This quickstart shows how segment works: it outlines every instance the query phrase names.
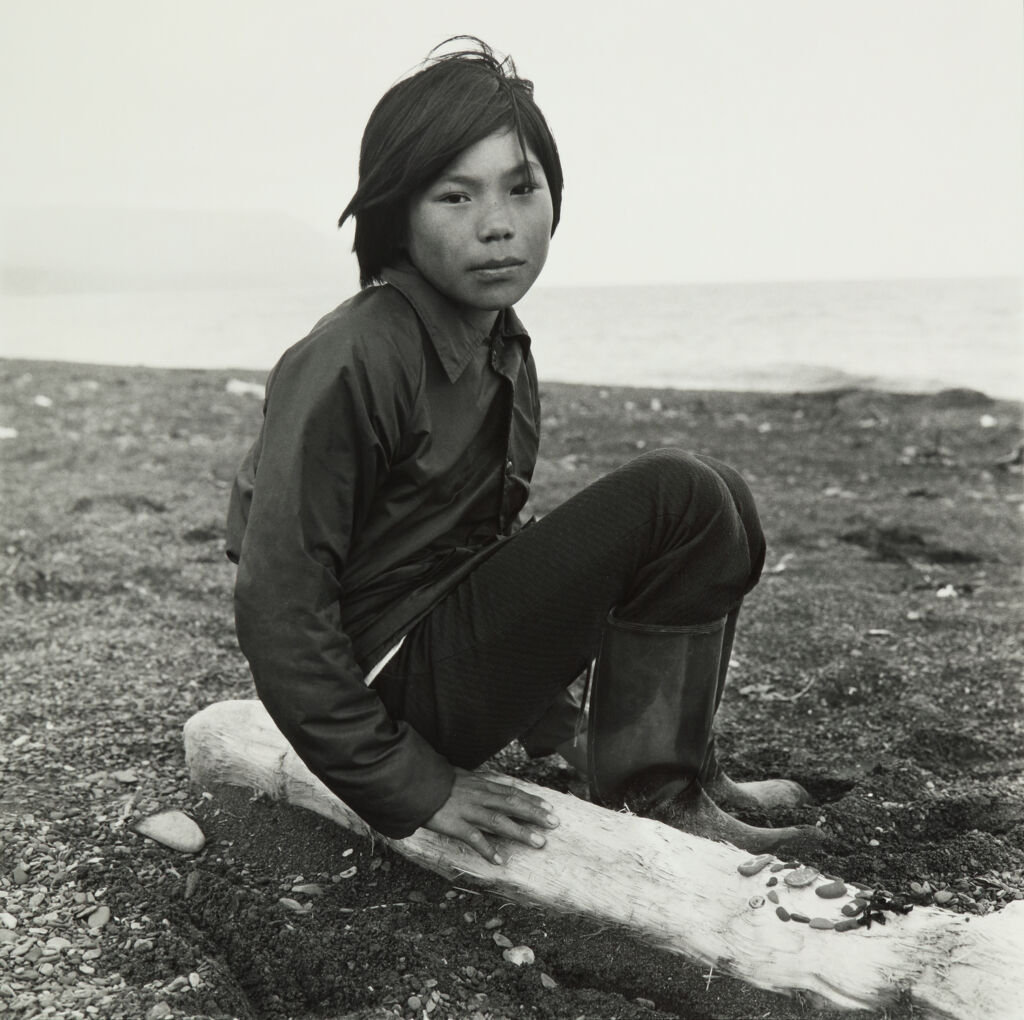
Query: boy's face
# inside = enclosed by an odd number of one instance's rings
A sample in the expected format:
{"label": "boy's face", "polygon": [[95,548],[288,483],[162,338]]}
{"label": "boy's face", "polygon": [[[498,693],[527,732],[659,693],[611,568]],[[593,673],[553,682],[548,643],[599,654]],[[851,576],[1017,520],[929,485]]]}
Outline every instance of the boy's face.
{"label": "boy's face", "polygon": [[435,181],[414,196],[410,203],[407,249],[411,261],[434,287],[451,299],[484,332],[491,330],[497,311],[518,301],[531,287],[546,262],[552,227],[552,203],[545,174],[534,153],[527,147],[533,181],[532,186],[517,137],[512,131],[491,135],[462,152]]}

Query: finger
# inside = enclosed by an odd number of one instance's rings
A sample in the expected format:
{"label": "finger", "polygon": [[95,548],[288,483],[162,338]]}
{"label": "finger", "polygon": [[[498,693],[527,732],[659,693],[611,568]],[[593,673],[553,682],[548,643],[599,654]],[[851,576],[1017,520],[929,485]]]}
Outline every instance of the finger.
{"label": "finger", "polygon": [[558,821],[550,804],[538,797],[523,792],[509,784],[488,782],[487,787],[492,797],[498,797],[497,801],[492,800],[487,803],[510,818],[550,828],[557,826]]}
{"label": "finger", "polygon": [[468,814],[467,819],[483,831],[495,836],[539,848],[544,846],[546,842],[545,837],[533,827],[523,824],[508,816],[502,808],[478,804]]}
{"label": "finger", "polygon": [[480,829],[470,824],[466,824],[460,832],[456,834],[459,839],[471,847],[485,859],[499,867],[504,864],[504,859],[486,837]]}

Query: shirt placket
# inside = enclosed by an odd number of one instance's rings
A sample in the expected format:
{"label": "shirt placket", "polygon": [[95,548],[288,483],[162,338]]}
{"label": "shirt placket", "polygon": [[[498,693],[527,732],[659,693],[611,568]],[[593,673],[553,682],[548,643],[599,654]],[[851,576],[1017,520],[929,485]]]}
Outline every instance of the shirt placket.
{"label": "shirt placket", "polygon": [[516,394],[515,375],[518,370],[517,359],[509,345],[500,337],[496,337],[491,343],[491,368],[504,379],[504,398],[505,420],[503,433],[504,437],[504,465],[502,473],[502,493],[499,517],[499,534],[507,534],[512,523],[511,496],[515,485],[514,478],[515,465],[513,453],[513,438],[512,433],[515,417],[515,402]]}

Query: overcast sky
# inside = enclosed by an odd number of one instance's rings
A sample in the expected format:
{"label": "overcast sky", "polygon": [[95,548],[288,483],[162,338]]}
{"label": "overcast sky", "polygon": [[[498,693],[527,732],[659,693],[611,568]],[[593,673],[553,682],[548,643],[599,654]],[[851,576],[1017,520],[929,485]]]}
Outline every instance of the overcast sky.
{"label": "overcast sky", "polygon": [[[368,114],[383,91],[447,35],[474,32],[513,57],[535,90],[560,145],[566,176],[565,207],[544,281],[549,284],[1019,274],[1024,233],[1024,113],[1020,0],[685,0],[618,3],[517,0],[513,3],[283,0],[3,0],[0,4],[0,136],[4,153],[0,206],[52,205],[279,211],[329,233],[354,187],[359,139]],[[345,231],[334,241],[340,253],[351,246]]]}

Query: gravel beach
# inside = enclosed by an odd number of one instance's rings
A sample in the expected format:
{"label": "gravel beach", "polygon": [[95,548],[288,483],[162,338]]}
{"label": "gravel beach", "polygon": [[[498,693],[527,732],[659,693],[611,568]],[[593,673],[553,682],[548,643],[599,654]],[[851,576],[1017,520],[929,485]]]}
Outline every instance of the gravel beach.
{"label": "gravel beach", "polygon": [[[477,888],[460,888],[310,814],[232,788],[196,789],[186,775],[180,729],[192,713],[218,700],[254,696],[246,666],[235,644],[231,614],[232,569],[222,550],[229,480],[260,422],[259,373],[165,370],[0,360],[0,469],[2,476],[0,700],[0,1014],[21,1018],[436,1018],[873,1017],[911,1017],[914,1005],[898,998],[880,1013],[842,1014],[807,1001],[768,994],[589,922],[507,904]],[[531,510],[540,514],[638,451],[672,444],[720,457],[745,473],[759,501],[770,546],[764,579],[746,604],[719,726],[720,747],[737,779],[785,775],[804,783],[819,803],[771,821],[817,823],[827,836],[814,868],[924,904],[982,916],[1024,897],[1024,700],[1021,406],[964,389],[912,396],[853,389],[803,394],[695,392],[544,385],[544,436]],[[177,850],[134,830],[141,821],[173,810],[197,822],[202,844]],[[574,776],[553,759],[531,761],[513,744],[492,765],[564,791]]]}

